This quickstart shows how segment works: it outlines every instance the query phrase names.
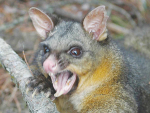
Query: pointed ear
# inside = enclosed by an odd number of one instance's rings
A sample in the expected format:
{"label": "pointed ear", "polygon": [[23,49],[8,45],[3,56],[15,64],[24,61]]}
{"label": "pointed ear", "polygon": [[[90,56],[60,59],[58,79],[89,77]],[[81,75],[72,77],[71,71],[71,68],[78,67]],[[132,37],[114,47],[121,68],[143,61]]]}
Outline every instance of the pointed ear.
{"label": "pointed ear", "polygon": [[39,35],[44,39],[46,39],[48,34],[49,34],[49,33],[54,27],[54,25],[50,17],[40,10],[34,7],[33,7],[29,9],[29,14],[33,23],[34,26]]}
{"label": "pointed ear", "polygon": [[106,27],[106,23],[108,18],[107,14],[106,16],[105,6],[100,6],[96,8],[89,13],[85,18],[83,22],[84,29],[88,32],[91,33],[93,33],[93,39],[98,40],[96,41],[101,41],[106,39],[107,37],[106,31],[107,31]]}

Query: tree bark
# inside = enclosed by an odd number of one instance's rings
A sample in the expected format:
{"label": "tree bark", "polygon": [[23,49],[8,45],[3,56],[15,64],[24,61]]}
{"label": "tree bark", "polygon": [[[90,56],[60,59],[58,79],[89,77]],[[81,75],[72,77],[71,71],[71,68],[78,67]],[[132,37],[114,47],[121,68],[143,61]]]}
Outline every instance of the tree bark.
{"label": "tree bark", "polygon": [[30,91],[27,95],[25,92],[26,92],[25,84],[26,86],[27,78],[33,76],[30,72],[30,71],[27,66],[24,62],[12,49],[1,37],[0,39],[0,62],[5,69],[10,73],[12,80],[18,87],[21,92],[24,99],[26,101],[30,111],[33,113],[59,113],[56,108],[56,107],[53,102],[50,101],[50,99],[45,97],[44,94],[45,93],[41,93],[33,98],[32,98],[31,94],[32,95]]}

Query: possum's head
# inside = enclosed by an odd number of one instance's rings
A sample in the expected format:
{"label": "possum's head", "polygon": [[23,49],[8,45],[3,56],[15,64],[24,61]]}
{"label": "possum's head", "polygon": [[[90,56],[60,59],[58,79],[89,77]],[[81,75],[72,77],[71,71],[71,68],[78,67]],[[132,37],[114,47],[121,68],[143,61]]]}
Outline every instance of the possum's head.
{"label": "possum's head", "polygon": [[67,94],[77,88],[78,88],[79,83],[85,80],[81,80],[83,76],[90,75],[92,72],[91,68],[94,70],[96,64],[99,63],[98,58],[102,56],[99,52],[103,50],[100,43],[105,41],[106,40],[107,40],[106,26],[106,22],[108,18],[105,13],[105,6],[99,6],[88,14],[85,18],[82,25],[76,22],[68,21],[64,21],[60,22],[57,26],[54,26],[54,24],[51,18],[47,15],[38,9],[36,8],[31,8],[29,11],[30,16],[32,20],[34,26],[38,33],[43,39],[41,43],[42,48],[40,53],[42,54],[42,60],[43,58],[42,64],[43,68],[47,74],[51,77],[54,89],[56,90],[55,97],[59,97],[63,94]]}

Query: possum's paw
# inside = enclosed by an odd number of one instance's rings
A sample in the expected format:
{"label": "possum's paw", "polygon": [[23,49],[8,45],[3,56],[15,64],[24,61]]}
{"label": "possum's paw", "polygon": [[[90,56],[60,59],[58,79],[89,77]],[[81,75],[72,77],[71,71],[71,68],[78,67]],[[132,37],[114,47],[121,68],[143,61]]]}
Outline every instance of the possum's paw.
{"label": "possum's paw", "polygon": [[37,76],[35,77],[34,75],[33,77],[29,77],[26,83],[26,93],[30,92],[28,91],[33,91],[32,96],[33,97],[38,94],[42,91],[44,92],[45,96],[51,98],[49,99],[53,100],[55,99],[54,95],[55,91],[54,89],[51,81],[50,78],[46,78],[43,76]]}

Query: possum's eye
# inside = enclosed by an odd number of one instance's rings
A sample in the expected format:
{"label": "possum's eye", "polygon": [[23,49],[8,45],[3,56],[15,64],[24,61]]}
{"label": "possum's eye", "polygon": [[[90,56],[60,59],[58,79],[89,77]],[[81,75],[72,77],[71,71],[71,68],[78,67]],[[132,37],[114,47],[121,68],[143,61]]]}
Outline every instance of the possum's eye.
{"label": "possum's eye", "polygon": [[48,47],[48,46],[44,45],[43,49],[44,47],[44,52],[45,54],[51,51],[50,50]]}
{"label": "possum's eye", "polygon": [[69,54],[73,57],[77,58],[81,57],[82,53],[82,49],[78,47],[73,47],[69,50]]}

